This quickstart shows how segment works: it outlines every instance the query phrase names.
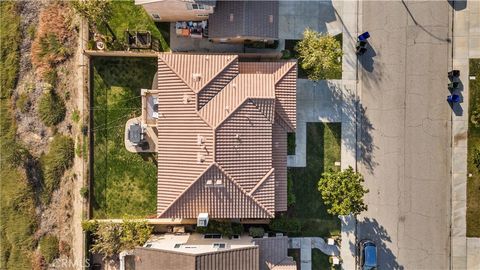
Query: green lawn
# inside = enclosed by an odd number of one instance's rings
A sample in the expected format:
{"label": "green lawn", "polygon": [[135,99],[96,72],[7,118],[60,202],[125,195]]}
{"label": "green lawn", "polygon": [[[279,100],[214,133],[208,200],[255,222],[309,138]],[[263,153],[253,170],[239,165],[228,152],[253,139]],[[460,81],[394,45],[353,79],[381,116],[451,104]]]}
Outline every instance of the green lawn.
{"label": "green lawn", "polygon": [[470,118],[468,136],[468,172],[472,173],[472,177],[467,178],[467,236],[472,237],[480,237],[480,171],[475,166],[473,160],[475,149],[480,149],[480,124],[475,125],[471,122],[472,118],[473,112],[480,112],[480,59],[470,59],[470,74],[476,75],[476,80],[469,80],[469,105],[470,103],[469,112]]}
{"label": "green lawn", "polygon": [[155,214],[156,208],[156,183],[157,177],[156,154],[138,154],[128,152],[124,145],[124,130],[126,121],[130,118],[140,115],[141,105],[140,88],[151,88],[152,81],[157,68],[156,58],[94,58],[92,62],[93,70],[93,106],[92,110],[94,123],[93,130],[94,135],[93,195],[92,205],[94,218],[120,218],[126,215],[128,216],[143,217]]}
{"label": "green lawn", "polygon": [[[164,35],[165,33],[158,28],[152,18],[150,17],[142,6],[134,4],[134,0],[115,0],[111,2],[112,16],[108,21],[108,25],[113,31],[117,39],[124,42],[124,34],[125,30],[147,30],[151,32],[153,38],[159,41],[161,51],[170,51],[168,40],[165,39]],[[106,27],[99,27],[100,32],[105,35],[111,36],[111,34]]]}
{"label": "green lawn", "polygon": [[304,168],[288,168],[288,174],[293,178],[293,186],[292,190],[296,198],[296,203],[289,208],[287,215],[291,218],[298,218],[302,224],[302,230],[299,236],[319,236],[326,237],[332,235],[338,235],[340,231],[340,222],[338,217],[328,214],[325,206],[322,201],[320,193],[317,188],[318,181],[325,170],[335,169],[334,165],[335,161],[340,161],[341,149],[341,123],[307,123],[307,166]]}
{"label": "green lawn", "polygon": [[19,61],[20,27],[20,17],[18,13],[19,9],[15,1],[1,1],[0,6],[0,43],[1,47],[0,66],[0,114],[0,229],[0,269],[31,269],[30,256],[36,245],[34,235],[37,226],[36,221],[34,193],[22,165],[28,152],[17,142],[15,120],[12,109],[12,92],[15,86],[18,73]]}

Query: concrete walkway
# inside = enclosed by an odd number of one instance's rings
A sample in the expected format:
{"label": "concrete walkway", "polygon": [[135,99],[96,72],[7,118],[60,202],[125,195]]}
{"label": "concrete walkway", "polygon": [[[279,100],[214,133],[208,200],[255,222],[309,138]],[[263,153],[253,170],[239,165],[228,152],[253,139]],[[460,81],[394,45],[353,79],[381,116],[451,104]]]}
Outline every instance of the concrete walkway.
{"label": "concrete walkway", "polygon": [[453,56],[453,69],[459,69],[461,74],[460,78],[463,83],[463,90],[458,92],[463,98],[463,102],[455,107],[452,113],[452,141],[454,142],[452,146],[452,230],[451,246],[452,260],[452,269],[480,269],[480,238],[466,238],[467,181],[467,147],[468,115],[469,93],[468,89],[469,85],[469,59],[474,58],[480,58],[480,2],[476,1],[470,1],[463,3],[454,3]]}
{"label": "concrete walkway", "polygon": [[[297,119],[296,142],[296,154],[289,156],[287,162],[289,167],[306,167],[306,122],[341,122],[342,128],[341,153],[341,164],[342,170],[350,166],[355,168],[357,151],[356,130],[356,120],[358,100],[357,89],[357,58],[355,52],[355,46],[357,34],[357,17],[361,17],[361,7],[357,8],[357,1],[347,3],[335,0],[330,3],[316,1],[295,3],[296,7],[289,7],[287,2],[281,1],[280,10],[281,21],[279,34],[281,38],[290,39],[299,39],[305,26],[309,26],[320,32],[328,32],[333,35],[343,32],[342,80],[313,81],[298,79],[297,84]],[[355,269],[355,246],[356,242],[355,231],[355,218],[342,218],[341,227],[342,243],[340,252],[343,269]],[[311,22],[306,25],[302,24],[308,22],[313,9],[323,6],[323,12],[330,12],[328,16],[312,18]],[[307,258],[302,258],[302,263],[309,258]],[[322,18],[321,23],[318,22],[318,18]]]}
{"label": "concrete walkway", "polygon": [[312,258],[311,253],[313,248],[318,249],[327,255],[332,256],[339,256],[339,248],[335,245],[328,245],[322,238],[318,237],[300,237],[298,238],[289,238],[289,249],[300,249],[301,270],[308,270],[312,269]]}

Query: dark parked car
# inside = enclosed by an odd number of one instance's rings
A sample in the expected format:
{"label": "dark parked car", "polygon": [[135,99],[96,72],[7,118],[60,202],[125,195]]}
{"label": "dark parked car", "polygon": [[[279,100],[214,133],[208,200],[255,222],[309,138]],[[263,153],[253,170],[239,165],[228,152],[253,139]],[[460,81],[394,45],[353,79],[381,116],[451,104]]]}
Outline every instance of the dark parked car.
{"label": "dark parked car", "polygon": [[362,270],[372,270],[377,269],[377,250],[376,246],[374,242],[370,240],[363,240],[359,242],[359,243],[360,265]]}

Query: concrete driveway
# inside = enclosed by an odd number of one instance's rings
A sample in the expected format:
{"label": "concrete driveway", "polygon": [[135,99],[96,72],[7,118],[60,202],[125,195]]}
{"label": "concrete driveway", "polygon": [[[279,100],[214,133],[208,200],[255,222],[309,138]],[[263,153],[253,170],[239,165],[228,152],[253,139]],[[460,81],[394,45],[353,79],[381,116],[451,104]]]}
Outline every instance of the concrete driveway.
{"label": "concrete driveway", "polygon": [[371,146],[360,150],[358,158],[358,168],[365,177],[366,184],[370,191],[366,198],[369,209],[359,217],[358,230],[358,240],[366,238],[374,240],[378,247],[379,269],[450,269],[450,262],[451,142],[451,109],[445,99],[448,94],[446,74],[451,65],[449,36],[451,8],[447,1],[363,1],[363,31],[370,31],[371,50],[360,59],[359,73],[361,86],[360,102],[365,109],[359,131],[359,145]]}
{"label": "concrete driveway", "polygon": [[333,35],[336,35],[342,32],[341,18],[338,14],[342,14],[342,6],[343,2],[337,1],[329,1],[324,0],[320,1],[279,1],[279,39],[301,39],[306,28],[311,28],[322,33],[329,33]]}

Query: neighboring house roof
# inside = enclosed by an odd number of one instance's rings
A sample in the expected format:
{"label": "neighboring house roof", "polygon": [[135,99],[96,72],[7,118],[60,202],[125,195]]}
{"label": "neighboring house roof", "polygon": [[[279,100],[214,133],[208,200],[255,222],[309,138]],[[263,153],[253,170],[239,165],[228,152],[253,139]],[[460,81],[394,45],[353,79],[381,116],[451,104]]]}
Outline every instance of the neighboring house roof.
{"label": "neighboring house roof", "polygon": [[296,126],[296,61],[271,62],[239,62],[237,55],[206,55],[161,53],[159,57],[158,68],[158,99],[159,117],[157,121],[158,133],[158,172],[157,213],[160,218],[196,218],[199,213],[206,212],[213,218],[273,218],[276,211],[285,211],[287,207],[286,158],[287,158],[286,133],[294,131]]}
{"label": "neighboring house roof", "polygon": [[260,262],[260,270],[285,270],[296,269],[296,264],[294,260],[290,257],[288,257],[288,237],[285,236],[281,237],[255,238],[253,240],[255,244],[259,247],[260,251],[259,264]]}
{"label": "neighboring house roof", "polygon": [[278,24],[279,4],[277,0],[269,1],[218,1],[216,5],[214,13],[209,16],[209,38],[225,38],[246,37],[272,39],[278,39]]}
{"label": "neighboring house roof", "polygon": [[[240,270],[296,270],[296,264],[291,257],[288,256],[288,237],[284,236],[263,238],[252,238],[243,234],[241,239],[234,240],[230,239],[203,239],[201,235],[195,234],[176,235],[166,234],[156,240],[152,239],[147,242],[147,247],[137,247],[125,261],[129,265],[134,265],[129,268],[133,270],[159,269],[158,265],[163,269],[188,270]],[[211,249],[212,243],[224,243],[226,247],[219,249]],[[175,246],[179,243],[189,247],[188,249],[182,249]]]}
{"label": "neighboring house roof", "polygon": [[133,253],[134,266],[133,270],[171,269],[178,270],[236,270],[240,269],[245,270],[259,270],[258,258],[259,250],[257,246],[249,247],[198,254],[192,254],[140,247],[135,249]]}

